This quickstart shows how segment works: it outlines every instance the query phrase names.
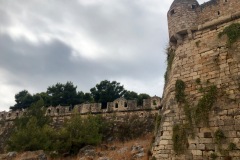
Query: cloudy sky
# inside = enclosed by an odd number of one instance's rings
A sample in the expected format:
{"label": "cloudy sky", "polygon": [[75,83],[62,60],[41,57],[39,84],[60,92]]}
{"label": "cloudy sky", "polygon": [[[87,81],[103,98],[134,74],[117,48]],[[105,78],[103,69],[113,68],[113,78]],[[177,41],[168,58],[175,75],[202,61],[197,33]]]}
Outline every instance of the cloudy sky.
{"label": "cloudy sky", "polygon": [[56,84],[58,82],[64,83],[71,81],[78,86],[79,91],[89,92],[89,89],[93,87],[102,80],[115,80],[124,85],[127,90],[131,90],[141,93],[145,93],[161,96],[164,84],[164,74],[166,66],[166,56],[164,51],[168,43],[168,35],[166,14],[172,2],[171,0],[17,0],[0,0],[0,99],[0,110],[8,110],[9,106],[14,105],[14,95],[24,89],[28,90],[32,94],[39,92],[45,91],[48,86]]}

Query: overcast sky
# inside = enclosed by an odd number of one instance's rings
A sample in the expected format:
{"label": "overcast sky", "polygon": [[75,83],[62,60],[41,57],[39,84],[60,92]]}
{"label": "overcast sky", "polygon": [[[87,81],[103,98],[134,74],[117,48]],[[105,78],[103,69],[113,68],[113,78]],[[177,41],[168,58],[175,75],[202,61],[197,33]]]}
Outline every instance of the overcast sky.
{"label": "overcast sky", "polygon": [[46,91],[48,86],[56,84],[57,82],[64,83],[71,81],[78,86],[78,91],[82,91],[87,92],[98,83],[103,80],[115,80],[124,85],[125,89],[147,94],[162,96],[164,81],[164,74],[166,67],[166,60],[165,49],[168,43],[168,38],[167,19],[166,14],[172,2],[171,0],[17,0],[0,0],[0,77],[0,110],[8,110],[9,106],[14,105],[14,95],[20,91],[26,89],[32,94],[39,92]]}

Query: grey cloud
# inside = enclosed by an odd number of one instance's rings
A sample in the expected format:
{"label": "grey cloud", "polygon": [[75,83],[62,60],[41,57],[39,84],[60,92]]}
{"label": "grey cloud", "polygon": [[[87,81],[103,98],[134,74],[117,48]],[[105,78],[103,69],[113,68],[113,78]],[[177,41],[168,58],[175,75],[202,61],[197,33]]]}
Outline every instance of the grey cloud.
{"label": "grey cloud", "polygon": [[[164,12],[148,8],[144,5],[151,2],[132,0],[134,1],[124,0],[106,1],[89,5],[84,5],[76,1],[68,1],[56,0],[51,1],[27,0],[23,2],[11,0],[0,2],[0,19],[3,23],[0,24],[0,29],[8,29],[11,27],[18,27],[19,24],[36,37],[40,37],[46,35],[50,37],[51,41],[45,41],[41,40],[35,44],[23,37],[15,37],[9,32],[0,33],[0,46],[1,50],[0,59],[0,69],[4,69],[8,73],[6,78],[9,85],[17,86],[23,89],[28,89],[33,92],[45,91],[48,86],[60,82],[72,81],[77,86],[79,90],[87,91],[97,83],[104,79],[123,80],[129,87],[128,80],[138,81],[140,85],[131,87],[141,89],[147,86],[156,86],[154,90],[150,89],[146,91],[152,95],[156,94],[161,96],[163,82],[156,83],[164,74],[166,65],[165,62],[165,50],[168,40],[167,24],[165,11],[169,8],[170,2],[164,1],[164,6],[159,2],[155,0],[150,1],[157,4]],[[83,51],[75,49],[72,41],[75,35],[83,36],[84,41],[85,36],[98,45],[104,48],[104,54],[100,51],[96,51],[97,58],[89,58],[85,57]],[[79,53],[78,57],[73,57],[73,52]],[[8,97],[13,100],[14,97]]]}

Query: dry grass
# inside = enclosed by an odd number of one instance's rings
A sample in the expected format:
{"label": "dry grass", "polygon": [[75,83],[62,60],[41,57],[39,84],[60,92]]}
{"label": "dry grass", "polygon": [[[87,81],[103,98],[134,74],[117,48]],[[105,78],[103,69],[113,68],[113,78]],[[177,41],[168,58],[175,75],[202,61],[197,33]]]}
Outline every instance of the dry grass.
{"label": "dry grass", "polygon": [[[134,153],[131,152],[132,148],[132,146],[137,144],[141,146],[143,146],[145,155],[141,158],[137,158],[140,160],[148,160],[148,151],[150,148],[151,144],[152,134],[149,134],[137,139],[128,141],[124,143],[122,142],[113,142],[112,144],[108,144],[109,147],[114,146],[116,147],[116,150],[110,151],[109,150],[104,153],[106,153],[106,157],[108,157],[114,160],[129,160],[133,159],[133,157]],[[123,148],[128,148],[125,153],[118,152],[118,151]]]}
{"label": "dry grass", "polygon": [[[113,160],[134,160],[133,155],[135,154],[131,152],[132,150],[132,146],[137,145],[135,144],[142,146],[144,149],[144,157],[140,158],[136,158],[134,159],[141,160],[147,160],[149,159],[148,155],[148,151],[150,148],[151,144],[150,144],[153,137],[153,135],[151,134],[149,134],[142,137],[132,140],[124,142],[116,141],[109,143],[104,143],[99,146],[95,148],[96,156],[93,158],[85,157],[82,155],[77,156],[79,157],[68,157],[52,159],[48,158],[51,160],[79,160],[83,158],[85,159],[83,160],[97,160],[101,157],[107,157]],[[122,150],[126,149],[125,151]]]}
{"label": "dry grass", "polygon": [[[94,148],[95,152],[95,156],[93,157],[84,157],[84,155],[80,155],[72,157],[70,157],[52,158],[48,157],[48,160],[97,160],[101,157],[107,157],[113,160],[149,160],[148,154],[148,150],[149,150],[151,146],[151,142],[153,138],[153,134],[149,134],[133,140],[131,140],[124,142],[118,141],[114,141],[110,143],[104,143]],[[132,146],[142,146],[144,150],[144,156],[140,158],[136,158],[134,159],[133,157],[136,153],[132,153]],[[16,160],[22,159],[22,157],[34,157],[38,155],[38,153],[25,152],[17,155],[18,156],[13,159]]]}

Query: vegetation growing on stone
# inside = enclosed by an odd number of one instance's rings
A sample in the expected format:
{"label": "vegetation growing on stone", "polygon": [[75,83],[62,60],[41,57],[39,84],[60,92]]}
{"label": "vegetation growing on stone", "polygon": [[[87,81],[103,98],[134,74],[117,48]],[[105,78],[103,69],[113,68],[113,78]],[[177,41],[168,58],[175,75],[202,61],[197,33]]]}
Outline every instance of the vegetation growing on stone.
{"label": "vegetation growing on stone", "polygon": [[227,35],[228,39],[227,45],[231,47],[233,43],[235,43],[240,37],[240,23],[234,23],[232,24],[227,27],[221,32],[220,32],[218,36],[219,36],[220,39],[223,35]]}
{"label": "vegetation growing on stone", "polygon": [[156,157],[154,155],[151,160],[156,160]]}
{"label": "vegetation growing on stone", "polygon": [[155,127],[155,131],[156,133],[159,129],[161,121],[161,115],[157,115],[156,118]]}
{"label": "vegetation growing on stone", "polygon": [[228,149],[230,151],[232,151],[238,149],[236,145],[236,144],[231,142],[230,144],[229,142]]}
{"label": "vegetation growing on stone", "polygon": [[194,128],[193,124],[193,120],[191,119],[193,119],[193,115],[192,108],[190,108],[190,106],[187,102],[183,105],[185,106],[183,107],[187,122],[186,127],[190,132],[192,136],[193,139],[195,135],[193,129]]}
{"label": "vegetation growing on stone", "polygon": [[180,154],[184,153],[185,149],[186,150],[188,142],[187,140],[187,136],[186,132],[183,127],[182,125],[176,124],[173,127],[173,133],[172,137],[173,145],[173,150],[174,150],[176,154]]}
{"label": "vegetation growing on stone", "polygon": [[196,79],[196,82],[199,86],[200,84],[201,92],[203,94],[202,98],[200,98],[197,105],[192,107],[191,106],[186,98],[185,89],[185,82],[184,82],[181,80],[177,80],[175,84],[175,96],[176,100],[182,108],[183,108],[186,119],[186,124],[184,124],[184,130],[192,135],[192,138],[196,137],[193,129],[194,127],[194,121],[196,125],[202,123],[206,126],[208,125],[209,117],[209,112],[211,109],[213,105],[216,100],[217,91],[217,87],[215,86],[214,85],[203,88],[201,84],[201,80],[200,79]]}
{"label": "vegetation growing on stone", "polygon": [[198,78],[194,81],[198,84],[201,84],[201,80],[202,79]]}
{"label": "vegetation growing on stone", "polygon": [[201,122],[206,126],[208,125],[209,119],[209,112],[212,108],[213,105],[216,100],[217,92],[217,87],[213,85],[213,86],[208,87],[206,88],[206,92],[204,93],[202,98],[199,100],[195,110],[195,120],[196,124],[200,124]]}
{"label": "vegetation growing on stone", "polygon": [[187,123],[188,124],[185,124],[187,130],[191,132],[192,137],[194,137],[195,134],[194,133],[193,129],[192,112],[193,112],[191,107],[189,103],[186,99],[185,90],[185,82],[184,82],[181,80],[177,80],[175,86],[175,97],[178,103],[179,102],[183,107],[183,109],[186,117]]}
{"label": "vegetation growing on stone", "polygon": [[218,156],[217,155],[216,153],[211,153],[210,158],[213,158],[211,159],[216,160]]}
{"label": "vegetation growing on stone", "polygon": [[215,143],[216,143],[218,147],[218,151],[219,150],[221,154],[224,154],[226,151],[223,150],[222,147],[223,140],[227,139],[226,138],[222,130],[220,129],[219,129],[215,131],[214,136]]}
{"label": "vegetation growing on stone", "polygon": [[222,141],[226,138],[222,130],[218,129],[214,134],[214,136],[216,143],[219,143],[217,144],[222,143]]}
{"label": "vegetation growing on stone", "polygon": [[199,40],[195,42],[195,43],[198,48],[201,41]]}
{"label": "vegetation growing on stone", "polygon": [[185,83],[181,80],[177,80],[175,84],[175,97],[178,103],[179,102],[185,102]]}
{"label": "vegetation growing on stone", "polygon": [[167,57],[167,68],[164,76],[165,80],[165,84],[167,82],[169,77],[167,76],[169,76],[169,72],[171,71],[172,66],[175,55],[175,51],[169,47],[166,49]]}

